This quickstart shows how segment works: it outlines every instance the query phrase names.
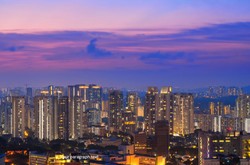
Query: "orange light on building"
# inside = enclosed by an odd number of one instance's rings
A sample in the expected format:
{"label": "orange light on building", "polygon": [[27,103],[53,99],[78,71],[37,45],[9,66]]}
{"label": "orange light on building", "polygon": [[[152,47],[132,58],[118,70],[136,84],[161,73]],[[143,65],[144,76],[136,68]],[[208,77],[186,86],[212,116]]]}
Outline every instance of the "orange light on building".
{"label": "orange light on building", "polygon": [[128,121],[123,124],[127,125],[134,125],[136,123],[133,121]]}

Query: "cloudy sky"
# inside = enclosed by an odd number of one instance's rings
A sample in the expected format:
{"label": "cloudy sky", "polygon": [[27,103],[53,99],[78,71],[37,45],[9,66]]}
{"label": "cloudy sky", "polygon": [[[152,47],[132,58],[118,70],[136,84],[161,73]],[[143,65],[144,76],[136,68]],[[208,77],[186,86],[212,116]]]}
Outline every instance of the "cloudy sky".
{"label": "cloudy sky", "polygon": [[157,0],[153,1],[137,0],[118,1],[114,0],[56,0],[52,1],[46,0],[0,0],[0,72],[1,78],[0,87],[23,86],[27,83],[31,86],[63,85],[83,83],[95,83],[105,86],[123,87],[144,89],[148,86],[164,86],[169,85],[182,88],[193,88],[220,85],[233,86],[244,86],[250,84],[250,6],[248,0],[215,0],[203,1],[191,0],[187,1],[179,0]]}

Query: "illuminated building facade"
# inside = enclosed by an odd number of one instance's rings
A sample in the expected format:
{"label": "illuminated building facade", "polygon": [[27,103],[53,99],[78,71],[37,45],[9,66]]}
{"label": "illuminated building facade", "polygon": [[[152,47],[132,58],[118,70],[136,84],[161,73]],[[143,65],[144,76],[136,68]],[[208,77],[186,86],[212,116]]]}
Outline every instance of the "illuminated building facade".
{"label": "illuminated building facade", "polygon": [[122,114],[122,129],[124,132],[131,133],[135,131],[136,127],[136,119],[135,114],[128,110],[125,110]]}
{"label": "illuminated building facade", "polygon": [[242,134],[239,132],[232,132],[224,134],[220,133],[211,133],[200,131],[198,134],[198,157],[199,165],[205,165],[205,159],[218,159],[220,155],[226,155],[224,156],[231,155],[237,155],[242,158],[249,158],[250,156],[250,149],[249,145],[250,139],[250,135],[248,134]]}
{"label": "illuminated building facade", "polygon": [[136,114],[137,108],[138,110],[139,98],[136,92],[129,92],[127,98],[127,109],[133,113]]}
{"label": "illuminated building facade", "polygon": [[72,118],[70,123],[72,123],[74,127],[73,129],[72,128],[70,129],[74,131],[73,132],[73,136],[70,137],[74,139],[77,138],[84,136],[82,135],[87,132],[87,117],[86,106],[86,102],[84,102],[80,96],[76,96],[73,98],[74,106],[74,116],[73,120]]}
{"label": "illuminated building facade", "polygon": [[93,84],[87,85],[83,84],[79,84],[79,85],[68,86],[69,107],[69,134],[70,138],[75,139],[82,137],[83,134],[87,132],[87,114],[86,110],[89,108],[94,108],[100,110],[102,109],[102,89],[100,86]]}
{"label": "illuminated building facade", "polygon": [[88,89],[87,92],[88,108],[95,108],[99,110],[103,109],[102,108],[102,87],[98,85],[92,84],[90,84]]}
{"label": "illuminated building facade", "polygon": [[230,115],[231,113],[231,106],[229,105],[224,105],[223,109],[224,111],[224,115]]}
{"label": "illuminated building facade", "polygon": [[101,110],[94,108],[90,108],[88,109],[87,110],[87,123],[88,127],[95,126],[100,126],[101,124]]}
{"label": "illuminated building facade", "polygon": [[217,102],[215,110],[215,114],[220,116],[224,115],[224,106],[222,102]]}
{"label": "illuminated building facade", "polygon": [[245,127],[244,126],[244,131],[247,131],[245,132],[250,133],[250,118],[246,118],[244,121]]}
{"label": "illuminated building facade", "polygon": [[78,137],[76,135],[76,131],[75,131],[78,127],[78,125],[75,125],[75,121],[79,121],[80,120],[76,117],[78,116],[75,111],[77,110],[74,110],[78,108],[75,108],[77,103],[82,101],[81,100],[81,99],[75,97],[79,96],[79,91],[77,91],[77,87],[75,86],[68,86],[68,99],[69,103],[68,101],[69,107],[69,137],[74,139],[74,138]]}
{"label": "illuminated building facade", "polygon": [[250,118],[250,95],[241,95],[237,98],[236,105],[236,116],[243,119],[246,118]]}
{"label": "illuminated building facade", "polygon": [[250,135],[248,134],[249,135],[241,136],[241,143],[240,141],[241,147],[241,152],[240,154],[242,158],[247,159],[249,160],[250,158]]}
{"label": "illuminated building facade", "polygon": [[62,96],[64,97],[60,97],[58,101],[58,110],[56,114],[58,115],[56,116],[58,121],[58,138],[61,139],[68,140],[69,136],[69,132],[68,127],[69,129],[68,116],[68,96]]}
{"label": "illuminated building facade", "polygon": [[170,101],[170,96],[172,91],[172,87],[162,87],[159,95],[159,101],[160,101],[159,105],[159,109],[157,115],[157,120],[169,120],[173,118],[173,116],[172,107]]}
{"label": "illuminated building facade", "polygon": [[183,93],[181,94],[174,94],[173,97],[173,113],[174,111],[173,118],[174,116],[173,123],[173,134],[184,135],[189,134],[194,132],[194,104],[193,106],[194,100],[192,94],[189,94]]}
{"label": "illuminated building facade", "polygon": [[215,103],[214,102],[210,102],[209,104],[210,114],[213,115],[215,114]]}
{"label": "illuminated building facade", "polygon": [[109,129],[112,133],[114,131],[116,132],[120,130],[122,130],[122,122],[123,104],[123,95],[122,91],[116,90],[110,90],[109,93]]}
{"label": "illuminated building facade", "polygon": [[29,165],[43,165],[47,164],[48,156],[45,154],[39,154],[35,152],[29,152]]}
{"label": "illuminated building facade", "polygon": [[147,154],[147,136],[145,132],[141,132],[134,134],[134,139],[135,153],[138,154]]}
{"label": "illuminated building facade", "polygon": [[224,132],[236,131],[240,131],[244,129],[241,125],[242,125],[241,119],[239,118],[234,117],[225,115],[225,116],[212,115],[208,114],[195,114],[195,127],[196,129],[200,129],[204,131]]}
{"label": "illuminated building facade", "polygon": [[9,134],[11,133],[11,128],[12,122],[11,124],[12,116],[12,100],[10,96],[7,96],[0,99],[1,100],[0,107],[0,122],[2,123],[0,123],[2,127],[2,133]]}
{"label": "illuminated building facade", "polygon": [[76,138],[81,137],[84,131],[84,127],[86,131],[87,125],[86,120],[84,122],[84,119],[86,119],[86,109],[87,96],[87,92],[88,86],[86,85],[75,85],[73,86],[68,86],[68,95],[69,113],[68,111],[69,117],[69,137],[73,139],[78,139]]}
{"label": "illuminated building facade", "polygon": [[136,128],[137,120],[138,120],[136,115],[138,111],[138,105],[139,99],[136,92],[129,92],[127,98],[127,105],[124,112],[123,111],[122,117],[122,121],[123,121],[122,125],[122,129],[126,132],[130,133],[134,132]]}
{"label": "illuminated building facade", "polygon": [[58,122],[57,117],[56,119],[57,113],[56,115],[57,109],[58,99],[57,97],[49,96],[36,96],[34,99],[34,129],[36,137],[37,137],[40,139],[52,140],[56,138],[57,138],[57,134],[56,129]]}
{"label": "illuminated building facade", "polygon": [[157,116],[157,121],[166,120],[169,122],[170,129],[169,130],[170,135],[174,134],[173,133],[173,121],[174,117],[173,106],[173,101],[172,87],[162,87],[159,96],[159,104]]}
{"label": "illuminated building facade", "polygon": [[210,132],[213,128],[212,121],[213,123],[213,115],[207,114],[194,114],[195,121],[196,125],[195,124],[196,129],[200,129],[204,131],[209,131],[210,129]]}
{"label": "illuminated building facade", "polygon": [[155,129],[156,117],[159,105],[158,104],[158,98],[159,100],[158,93],[158,88],[156,87],[149,87],[146,94],[145,107],[145,130],[148,135],[154,135],[155,133]]}
{"label": "illuminated building facade", "polygon": [[12,99],[12,112],[11,129],[11,133],[13,136],[14,137],[19,137],[23,138],[24,137],[24,133],[25,129],[28,125],[27,114],[25,108],[25,97],[23,96],[13,96]]}

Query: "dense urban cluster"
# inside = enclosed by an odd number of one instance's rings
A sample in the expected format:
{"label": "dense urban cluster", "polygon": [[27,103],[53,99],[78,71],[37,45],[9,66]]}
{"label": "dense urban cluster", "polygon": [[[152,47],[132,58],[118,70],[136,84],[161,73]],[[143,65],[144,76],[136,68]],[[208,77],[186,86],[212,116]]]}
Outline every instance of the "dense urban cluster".
{"label": "dense urban cluster", "polygon": [[[65,164],[129,164],[133,165],[142,164],[195,164],[206,165],[219,164],[223,162],[249,164],[250,152],[250,110],[250,95],[245,94],[239,87],[210,87],[202,92],[190,93],[173,92],[172,87],[148,87],[147,91],[139,91],[119,90],[111,88],[103,88],[99,85],[91,84],[89,85],[72,85],[67,87],[55,86],[50,86],[43,88],[32,88],[28,87],[24,90],[20,88],[2,88],[0,92],[0,155],[0,161],[11,164],[22,160],[24,164],[54,164],[58,163]],[[228,103],[227,98],[232,96],[234,104]],[[208,100],[202,102],[200,98]]]}

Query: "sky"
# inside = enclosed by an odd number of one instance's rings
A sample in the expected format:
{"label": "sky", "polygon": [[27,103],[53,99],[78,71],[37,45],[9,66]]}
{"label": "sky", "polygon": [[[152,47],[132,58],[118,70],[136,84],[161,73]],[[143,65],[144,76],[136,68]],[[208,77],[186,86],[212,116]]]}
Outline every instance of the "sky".
{"label": "sky", "polygon": [[148,86],[172,86],[185,89],[222,85],[229,86],[245,86],[250,85],[250,7],[248,0],[215,0],[203,1],[191,0],[187,1],[181,0],[129,0],[125,1],[109,0],[102,1],[98,0],[21,0],[0,0],[0,87],[29,86],[63,85],[96,83],[108,87],[139,89],[144,89]]}

